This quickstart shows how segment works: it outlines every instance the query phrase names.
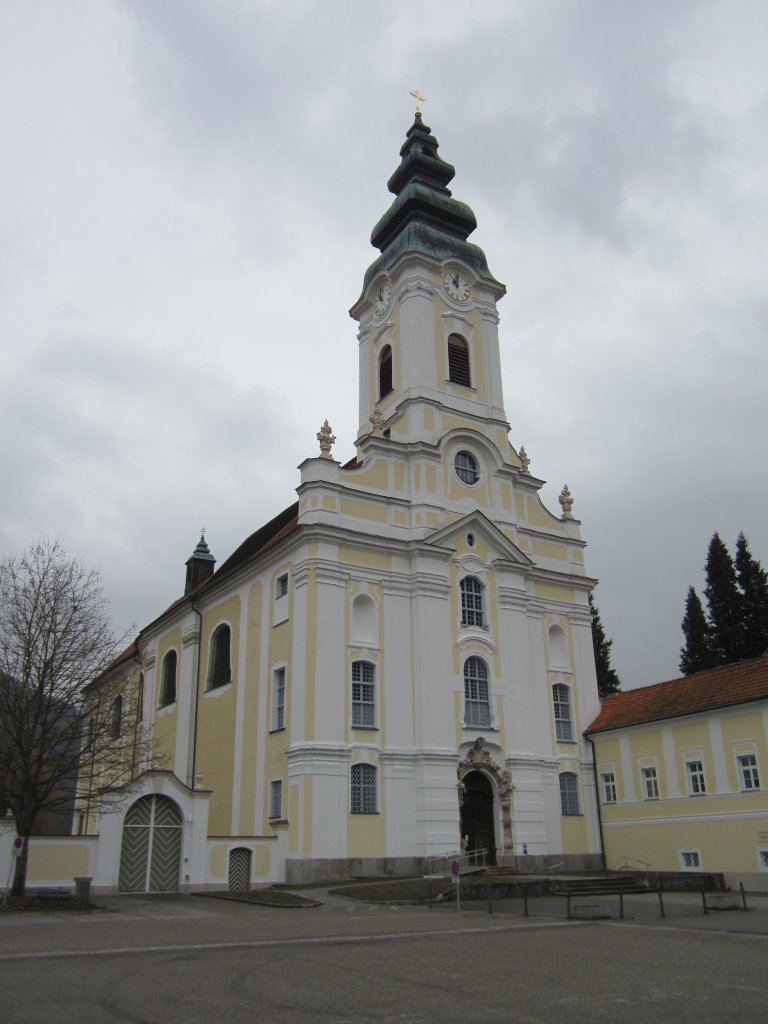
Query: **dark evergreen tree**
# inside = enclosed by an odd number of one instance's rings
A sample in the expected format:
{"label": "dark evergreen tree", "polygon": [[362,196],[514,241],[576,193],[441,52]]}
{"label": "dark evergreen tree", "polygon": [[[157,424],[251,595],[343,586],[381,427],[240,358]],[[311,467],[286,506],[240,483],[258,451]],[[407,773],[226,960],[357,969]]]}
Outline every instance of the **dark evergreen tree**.
{"label": "dark evergreen tree", "polygon": [[601,700],[611,694],[619,692],[621,688],[621,683],[616,671],[610,666],[610,651],[613,641],[606,638],[598,610],[590,592],[589,601],[592,617],[592,637],[599,695]]}
{"label": "dark evergreen tree", "polygon": [[753,559],[745,535],[741,532],[737,540],[735,565],[738,582],[741,593],[743,649],[742,657],[747,658],[757,657],[768,649],[768,575],[757,560]]}
{"label": "dark evergreen tree", "polygon": [[685,642],[682,648],[679,667],[682,674],[687,675],[713,667],[716,663],[713,655],[710,626],[700,599],[694,587],[690,586],[686,600],[685,614],[682,624]]}
{"label": "dark evergreen tree", "polygon": [[706,576],[705,594],[708,606],[714,664],[727,664],[744,658],[743,600],[738,587],[735,567],[728,548],[716,532],[710,541],[705,568]]}

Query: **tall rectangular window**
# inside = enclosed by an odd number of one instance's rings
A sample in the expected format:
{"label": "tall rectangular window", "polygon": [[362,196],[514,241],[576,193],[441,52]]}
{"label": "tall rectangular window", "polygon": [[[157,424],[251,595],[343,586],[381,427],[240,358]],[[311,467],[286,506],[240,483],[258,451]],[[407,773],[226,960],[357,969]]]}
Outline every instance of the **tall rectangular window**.
{"label": "tall rectangular window", "polygon": [[489,727],[491,723],[491,717],[487,671],[485,663],[478,657],[472,656],[465,661],[464,672],[465,708],[464,713],[466,727]]}
{"label": "tall rectangular window", "polygon": [[601,773],[601,780],[603,796],[603,802],[607,804],[617,803],[615,774],[612,772]]}
{"label": "tall rectangular window", "polygon": [[578,788],[578,778],[576,774],[572,772],[564,772],[559,775],[561,802],[561,813],[565,816],[575,816],[580,814],[580,806]]}
{"label": "tall rectangular window", "polygon": [[474,577],[468,576],[460,580],[461,608],[461,626],[477,626],[482,627],[484,623],[483,604],[483,587],[480,581]]}
{"label": "tall rectangular window", "polygon": [[282,780],[270,780],[269,807],[269,819],[278,819],[282,817]]}
{"label": "tall rectangular window", "polygon": [[690,795],[701,795],[706,793],[706,786],[702,760],[686,761],[686,768],[688,776],[689,788]]}
{"label": "tall rectangular window", "polygon": [[659,790],[657,772],[655,767],[642,768],[641,774],[643,786],[644,799],[659,799]]}
{"label": "tall rectangular window", "polygon": [[755,754],[746,754],[738,757],[738,762],[741,779],[741,786],[744,791],[756,790],[760,788],[759,775],[757,765],[757,759]]}
{"label": "tall rectangular window", "polygon": [[286,671],[284,666],[274,670],[273,677],[272,712],[272,722],[271,726],[272,730],[277,730],[285,728],[285,691]]}
{"label": "tall rectangular window", "polygon": [[355,661],[352,665],[352,726],[374,728],[376,721],[375,686],[375,666],[367,661]]}
{"label": "tall rectangular window", "polygon": [[571,717],[570,690],[568,686],[561,684],[556,684],[552,688],[555,724],[556,728],[556,737],[558,741],[573,741],[573,730]]}

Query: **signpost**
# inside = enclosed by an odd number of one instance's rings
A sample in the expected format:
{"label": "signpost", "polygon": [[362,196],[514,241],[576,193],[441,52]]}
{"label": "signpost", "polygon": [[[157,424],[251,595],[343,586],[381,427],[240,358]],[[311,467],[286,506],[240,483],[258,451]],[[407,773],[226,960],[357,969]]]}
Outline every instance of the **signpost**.
{"label": "signpost", "polygon": [[457,912],[460,911],[460,862],[458,858],[452,860],[451,869],[453,877],[453,882],[456,887],[456,892]]}

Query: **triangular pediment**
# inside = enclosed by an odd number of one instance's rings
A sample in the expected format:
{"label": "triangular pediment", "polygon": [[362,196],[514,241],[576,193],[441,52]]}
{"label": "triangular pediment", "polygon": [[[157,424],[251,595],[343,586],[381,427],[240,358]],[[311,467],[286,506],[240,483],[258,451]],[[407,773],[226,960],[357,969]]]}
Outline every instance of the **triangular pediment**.
{"label": "triangular pediment", "polygon": [[494,553],[495,558],[500,558],[525,567],[533,567],[535,563],[495,525],[492,521],[479,510],[475,510],[426,537],[426,543],[446,547],[452,547],[459,536],[465,536],[469,533],[482,536]]}

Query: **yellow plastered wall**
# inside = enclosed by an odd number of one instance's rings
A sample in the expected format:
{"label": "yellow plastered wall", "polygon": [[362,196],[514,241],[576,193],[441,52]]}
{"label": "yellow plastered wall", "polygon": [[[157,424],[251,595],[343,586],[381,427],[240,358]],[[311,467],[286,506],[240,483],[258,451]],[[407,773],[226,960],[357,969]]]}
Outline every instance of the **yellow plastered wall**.
{"label": "yellow plastered wall", "polygon": [[58,880],[73,879],[78,876],[87,876],[90,872],[90,850],[86,844],[66,841],[63,837],[60,842],[43,844],[32,841],[29,848],[27,876],[28,883],[33,884],[45,882],[54,879]]}
{"label": "yellow plastered wall", "polygon": [[[212,791],[209,809],[209,835],[225,835],[231,833],[231,816],[234,766],[236,701],[241,604],[239,596],[232,596],[205,613],[202,624],[201,664],[198,715],[196,773],[202,774],[202,786]],[[232,675],[232,683],[211,690],[207,689],[212,633],[222,623],[229,625],[231,633],[230,659]]]}
{"label": "yellow plastered wall", "polygon": [[[265,771],[262,781],[262,799],[265,819],[261,829],[268,834],[269,790],[271,780],[282,780],[283,808],[284,815],[287,789],[286,764],[285,758],[290,742],[290,726],[293,697],[291,653],[293,632],[292,622],[294,597],[292,584],[289,589],[290,600],[289,617],[286,621],[270,627],[268,636],[267,677],[264,682],[267,687],[267,729]],[[275,695],[274,675],[276,668],[285,668],[284,729],[272,729],[275,710],[273,706]],[[314,572],[312,568],[308,585],[309,598],[307,650],[314,650],[314,635],[313,630],[315,619],[313,612],[315,591]],[[305,708],[305,715],[311,718],[310,730],[314,729],[314,714],[312,708]],[[282,566],[271,583],[273,593],[277,576],[287,570]]]}
{"label": "yellow plastered wall", "polygon": [[261,687],[259,649],[262,618],[264,611],[264,587],[257,581],[249,590],[247,612],[246,661],[243,682],[245,688],[243,710],[242,768],[240,782],[240,832],[246,835],[260,830],[254,821],[255,791],[259,750],[260,723],[259,718],[259,704]]}
{"label": "yellow plastered wall", "polygon": [[721,731],[729,783],[733,790],[741,790],[742,782],[736,761],[737,755],[755,752],[757,758],[761,787],[768,785],[768,750],[762,711],[755,709],[739,713],[726,715],[721,718]]}
{"label": "yellow plastered wall", "polygon": [[[182,657],[182,628],[178,626],[159,639],[156,655],[153,692],[150,696],[153,720],[152,730],[153,742],[153,756],[157,762],[166,767],[172,768],[174,764],[177,739],[178,720],[177,709],[182,687],[194,688],[195,680],[181,679]],[[164,658],[170,650],[175,650],[177,654],[176,702],[161,709],[159,705],[160,701]]]}

